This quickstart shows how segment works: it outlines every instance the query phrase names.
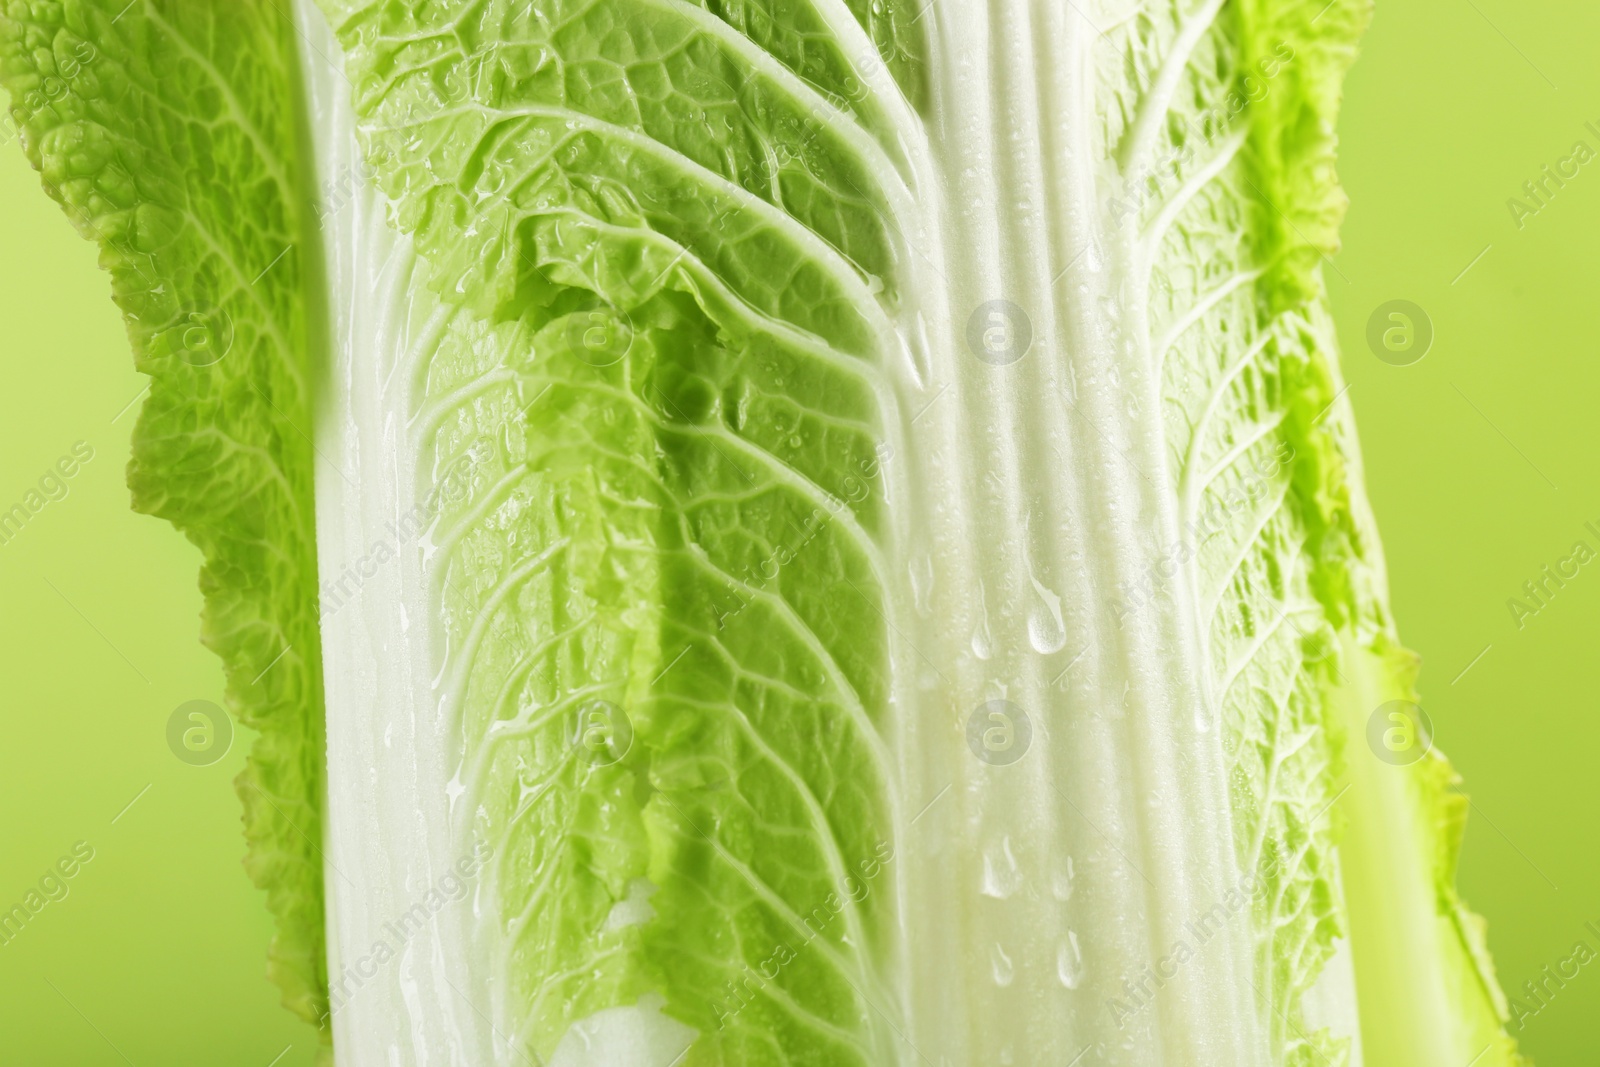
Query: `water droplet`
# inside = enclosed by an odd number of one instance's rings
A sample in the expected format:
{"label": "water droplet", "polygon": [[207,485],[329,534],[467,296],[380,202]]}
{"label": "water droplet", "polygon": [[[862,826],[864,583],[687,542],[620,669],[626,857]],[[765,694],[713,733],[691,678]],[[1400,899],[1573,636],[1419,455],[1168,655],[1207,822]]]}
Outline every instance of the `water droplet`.
{"label": "water droplet", "polygon": [[1076,989],[1082,981],[1083,969],[1081,953],[1075,933],[1069,930],[1065,939],[1059,944],[1057,956],[1057,970],[1058,976],[1064,987],[1070,990]]}
{"label": "water droplet", "polygon": [[997,942],[993,947],[992,960],[992,967],[994,979],[997,985],[1001,987],[1007,987],[1012,983],[1015,974],[1013,962]]}
{"label": "water droplet", "polygon": [[993,643],[989,625],[985,592],[983,582],[979,581],[979,623],[972,636],[971,647],[974,655],[980,660],[986,661],[991,658],[993,651]]}
{"label": "water droplet", "polygon": [[1065,902],[1071,898],[1074,890],[1075,869],[1073,860],[1069,855],[1066,859],[1064,868],[1057,869],[1053,874],[1051,880],[1051,889],[1052,895],[1058,902]]}
{"label": "water droplet", "polygon": [[1022,884],[1022,875],[1010,844],[1009,835],[1002,838],[999,848],[987,847],[983,855],[982,893],[986,896],[1002,900],[1011,897]]}
{"label": "water droplet", "polygon": [[1037,599],[1030,607],[1028,618],[1028,629],[1030,642],[1035,651],[1041,654],[1051,654],[1059,651],[1065,646],[1066,636],[1061,609],[1061,598],[1030,575],[1030,579],[1037,594]]}

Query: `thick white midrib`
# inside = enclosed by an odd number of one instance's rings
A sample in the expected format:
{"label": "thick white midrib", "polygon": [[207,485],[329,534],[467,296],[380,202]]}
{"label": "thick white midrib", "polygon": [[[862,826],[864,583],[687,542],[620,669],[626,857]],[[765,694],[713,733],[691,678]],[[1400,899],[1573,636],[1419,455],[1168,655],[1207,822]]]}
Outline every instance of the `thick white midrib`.
{"label": "thick white midrib", "polygon": [[[1165,955],[1187,921],[1213,905],[1236,880],[1221,740],[1197,711],[1202,672],[1188,588],[1117,626],[1107,608],[1119,582],[1140,580],[1179,537],[1178,507],[1167,459],[1147,313],[1138,284],[1118,285],[1139,267],[1136,226],[1119,233],[1101,214],[1095,178],[1107,150],[1093,139],[1099,120],[1090,64],[1096,32],[1070,11],[1023,0],[933,5],[931,156],[943,194],[934,228],[947,254],[937,271],[910,260],[918,276],[905,290],[940,294],[926,303],[931,377],[922,389],[909,374],[902,381],[901,457],[889,471],[902,574],[926,552],[934,559],[934,611],[922,618],[903,589],[895,599],[910,648],[895,649],[896,698],[909,813],[952,784],[950,792],[908,829],[899,847],[912,1061],[982,1062],[1063,1063],[1096,1044],[1105,1062],[1172,1067],[1267,1063],[1265,1039],[1251,1002],[1251,944],[1241,915],[1125,1030],[1116,1027],[1104,1001],[1125,996],[1118,980]],[[982,701],[1004,695],[1034,719],[1033,749],[1014,767],[984,767],[966,750],[965,718]],[[965,349],[966,315],[996,297],[1024,306],[1036,331],[1032,350],[1009,368],[989,367]],[[1041,656],[1028,644],[1027,613],[1036,573],[1061,596],[1067,640],[1061,652]],[[999,859],[1005,835],[1022,864],[1020,887],[1003,902],[979,897],[985,852]],[[1083,979],[1075,990],[1051,986],[1059,943],[1071,929],[1081,946]],[[987,590],[994,658],[978,661],[969,640],[980,621],[979,583]],[[1072,856],[1078,881],[1069,900],[1056,901],[1048,883]],[[1009,955],[1015,974],[1007,986],[990,977],[997,944]],[[1050,683],[1084,647],[1063,694]],[[913,338],[915,307],[901,328]]]}
{"label": "thick white midrib", "polygon": [[[345,979],[354,993],[333,1012],[332,1026],[340,1067],[386,1067],[393,1063],[478,1067],[491,1061],[489,1036],[478,1007],[464,1001],[473,935],[468,920],[471,897],[433,912],[420,930],[399,937],[392,923],[428,895],[453,865],[471,853],[471,844],[450,831],[447,793],[455,744],[443,729],[430,667],[435,658],[435,612],[422,554],[388,526],[422,514],[413,386],[408,355],[427,325],[409,314],[414,255],[387,224],[376,192],[358,187],[359,154],[347,80],[327,62],[343,55],[313,0],[294,0],[321,197],[331,362],[321,378],[314,436],[321,462],[316,477],[318,552],[325,582],[384,542],[395,556],[364,577],[358,591],[322,622],[327,729],[325,837],[330,985]],[[380,963],[374,949],[381,942],[395,957]]]}

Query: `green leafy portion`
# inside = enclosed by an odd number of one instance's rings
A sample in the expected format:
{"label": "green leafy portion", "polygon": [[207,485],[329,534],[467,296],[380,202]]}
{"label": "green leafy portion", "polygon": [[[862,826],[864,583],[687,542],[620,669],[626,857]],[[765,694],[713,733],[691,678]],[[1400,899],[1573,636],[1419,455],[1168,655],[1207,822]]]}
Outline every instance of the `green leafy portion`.
{"label": "green leafy portion", "polygon": [[[1106,115],[1106,141],[1116,146],[1124,183],[1110,207],[1113,221],[1133,230],[1149,266],[1151,330],[1184,540],[1168,553],[1187,568],[1207,670],[1204,694],[1221,725],[1228,758],[1240,874],[1267,888],[1256,907],[1257,992],[1275,1051],[1287,1064],[1345,1063],[1349,1043],[1312,1025],[1303,1006],[1341,938],[1354,937],[1357,962],[1382,957],[1381,939],[1351,928],[1343,888],[1374,876],[1342,872],[1336,806],[1352,753],[1344,673],[1352,669],[1340,635],[1354,633],[1371,648],[1394,646],[1379,546],[1361,497],[1359,460],[1346,414],[1332,410],[1342,391],[1320,268],[1335,251],[1345,200],[1334,173],[1335,125],[1342,81],[1371,10],[1365,0],[1335,3],[1246,0],[1238,4],[1173,5],[1170,19],[1147,13],[1121,30],[1133,61],[1105,73],[1122,105]],[[1433,957],[1487,958],[1455,894],[1449,819],[1423,813],[1421,824],[1441,826],[1435,850],[1450,860],[1436,871],[1397,870],[1395,878],[1426,877],[1439,886],[1440,907],[1465,950],[1429,945]],[[1442,1033],[1476,1032],[1499,994],[1486,971],[1456,1010],[1432,1020]],[[1425,812],[1453,810],[1445,772],[1416,775],[1417,793],[1405,801]],[[1374,1041],[1368,1032],[1366,1063],[1391,1063],[1398,1047]]]}
{"label": "green leafy portion", "polygon": [[1273,100],[1297,93],[1289,74],[1304,57],[1292,41],[1257,42],[1243,6],[1171,4],[1123,32],[1150,56],[1107,117],[1107,142],[1116,145],[1124,181],[1109,213],[1135,247],[1135,269],[1146,272],[1151,357],[1159,375],[1179,540],[1168,546],[1149,584],[1125,598],[1122,616],[1147,611],[1168,584],[1186,584],[1201,661],[1197,714],[1219,729],[1227,768],[1237,880],[1221,889],[1250,888],[1254,999],[1273,1062],[1298,1065],[1349,1063],[1349,1040],[1309,1021],[1303,1005],[1345,933],[1334,825],[1336,743],[1325,728],[1323,678],[1334,644],[1333,628],[1319,599],[1311,536],[1299,513],[1297,472],[1305,446],[1291,426],[1320,343],[1309,323],[1321,311],[1317,299],[1281,302],[1272,296],[1284,254],[1259,208],[1262,178],[1253,165],[1251,145],[1276,136]]}
{"label": "green leafy portion", "polygon": [[[450,713],[461,738],[472,829],[496,847],[489,885],[495,902],[489,957],[507,978],[496,1026],[518,1046],[549,1050],[573,1020],[646,994],[652,985],[638,953],[639,927],[609,928],[609,913],[647,873],[648,859],[640,811],[642,782],[638,767],[573,745],[588,730],[620,729],[618,710],[636,707],[631,680],[651,678],[661,670],[653,633],[660,571],[652,551],[655,482],[642,459],[655,450],[649,427],[638,415],[632,361],[596,367],[567,355],[566,328],[590,329],[586,310],[491,323],[431,296],[424,272],[412,286],[412,317],[421,336],[438,335],[415,372],[423,406],[435,428],[421,444],[429,492],[452,501],[437,531],[440,620],[456,654],[445,658]],[[643,326],[631,341],[643,354],[653,342]],[[537,352],[540,380],[523,380]]]}
{"label": "green leafy portion", "polygon": [[[932,5],[932,0],[923,0],[919,3],[900,0],[844,0],[869,39],[869,43],[853,57],[858,69],[870,69],[869,56],[873,50],[887,68],[909,104],[919,110],[925,106],[928,95],[927,45],[929,28],[921,23]],[[827,7],[825,0],[818,7]]]}
{"label": "green leafy portion", "polygon": [[[1309,588],[1339,639],[1322,638],[1308,681],[1323,688],[1321,729],[1350,748],[1329,769],[1328,781],[1363,782],[1350,776],[1350,764],[1370,758],[1359,749],[1365,716],[1384,699],[1416,700],[1417,658],[1399,645],[1389,612],[1381,548],[1364,500],[1359,453],[1348,412],[1334,409],[1343,391],[1320,264],[1339,247],[1337,233],[1347,202],[1334,173],[1336,123],[1344,78],[1372,12],[1368,0],[1285,2],[1247,0],[1241,6],[1244,55],[1259,64],[1287,47],[1296,57],[1282,68],[1282,92],[1273,87],[1258,103],[1249,149],[1260,258],[1267,270],[1259,286],[1268,307],[1297,320],[1284,424],[1285,438],[1294,451],[1292,498],[1306,541]],[[1366,1064],[1419,1063],[1419,1054],[1440,1057],[1447,1039],[1465,1056],[1511,1067],[1524,1062],[1504,1028],[1508,1010],[1484,942],[1484,922],[1465,907],[1454,886],[1467,805],[1457,774],[1436,750],[1411,767],[1380,770],[1405,782],[1393,805],[1359,832],[1368,838],[1385,825],[1415,825],[1418,864],[1389,863],[1376,870],[1349,870],[1342,880],[1357,895],[1376,878],[1388,884],[1384,900],[1404,899],[1406,884],[1420,880],[1437,912],[1405,919],[1430,931],[1426,946],[1396,967],[1376,929],[1362,927],[1368,901],[1350,902]],[[1382,972],[1416,977],[1419,964],[1431,969],[1395,996],[1384,996]],[[1371,860],[1361,841],[1352,839],[1344,864],[1353,869]],[[1441,997],[1444,1009],[1433,1018],[1420,1005]],[[1407,955],[1396,940],[1387,949]],[[1398,1029],[1388,1020],[1407,1018]]]}
{"label": "green leafy portion", "polygon": [[[879,727],[888,697],[881,564],[881,414],[874,381],[896,285],[884,190],[900,179],[841,53],[809,6],[633,2],[604,4],[491,2],[451,12],[389,4],[326,4],[345,51],[364,147],[399,228],[420,255],[449,324],[417,373],[431,434],[418,444],[438,473],[482,434],[507,444],[448,525],[442,571],[447,676],[460,679],[461,740],[474,831],[502,843],[494,885],[499,1032],[547,1057],[574,1023],[652,992],[700,1035],[684,1064],[867,1064],[885,1061],[885,1018],[897,1010],[880,986],[890,933],[888,769]],[[595,760],[572,745],[588,724],[632,731],[621,761]],[[648,922],[618,921],[642,898]]]}
{"label": "green leafy portion", "polygon": [[1321,264],[1339,248],[1338,228],[1348,202],[1335,176],[1336,123],[1344,75],[1355,58],[1356,44],[1370,19],[1370,0],[1344,0],[1322,7],[1312,2],[1272,3],[1253,0],[1243,6],[1244,51],[1258,66],[1287,50],[1294,58],[1281,66],[1277,82],[1255,106],[1262,118],[1253,127],[1249,149],[1259,254],[1268,271],[1260,288],[1269,307],[1300,319],[1298,347],[1305,353],[1293,378],[1285,430],[1296,451],[1294,500],[1307,533],[1314,591],[1335,626],[1352,624],[1359,599],[1371,610],[1386,599],[1386,590],[1351,588],[1369,570],[1349,563],[1377,555],[1376,537],[1358,532],[1351,501],[1353,481],[1345,455],[1354,449],[1353,436],[1338,418],[1326,418],[1341,388],[1335,357],[1334,331],[1327,315]]}
{"label": "green leafy portion", "polygon": [[[871,351],[871,332],[862,321],[860,274],[892,287],[890,239],[875,162],[888,160],[857,125],[837,122],[826,99],[730,26],[694,7],[665,1],[631,7],[558,0],[536,7],[492,4],[460,21],[437,17],[439,32],[404,39],[402,28],[429,18],[389,4],[332,12],[350,56],[357,111],[380,129],[390,166],[380,167],[375,179],[398,203],[400,229],[416,235],[418,251],[450,279],[469,279],[481,312],[508,298],[520,269],[517,244],[549,244],[605,286],[651,286],[682,248],[691,248],[707,288],[726,286],[729,293],[706,295],[747,305],[748,312],[813,332],[854,355]],[[634,261],[582,260],[606,247],[606,226],[648,233]],[[468,228],[501,236],[479,248],[443,242]],[[434,177],[441,169],[471,182],[480,196]],[[773,276],[774,261],[794,274]],[[511,232],[511,220],[533,232]]]}
{"label": "green leafy portion", "polygon": [[[895,918],[884,872],[894,853],[890,760],[880,733],[888,704],[883,375],[902,295],[896,214],[914,210],[897,122],[923,102],[921,9],[866,0],[423,4],[322,0],[344,46],[363,145],[396,226],[423,259],[408,294],[422,493],[452,501],[433,532],[447,720],[460,742],[463,823],[498,846],[490,887],[495,1033],[547,1057],[577,1021],[653,994],[700,1035],[684,1064],[871,1064],[891,1060],[899,1007],[884,987]],[[1187,573],[1205,674],[1202,712],[1225,738],[1239,873],[1266,886],[1254,909],[1257,988],[1275,1056],[1296,1065],[1348,1062],[1348,1042],[1312,1025],[1303,1005],[1340,938],[1352,934],[1365,991],[1376,941],[1362,932],[1386,875],[1423,880],[1428,905],[1404,915],[1436,937],[1419,956],[1442,967],[1412,984],[1448,987],[1448,1009],[1407,1035],[1364,1021],[1369,1065],[1439,1034],[1482,1036],[1501,1064],[1516,1062],[1480,930],[1452,888],[1465,805],[1442,758],[1419,763],[1398,803],[1426,854],[1415,870],[1373,863],[1384,843],[1348,836],[1342,854],[1330,808],[1353,758],[1347,714],[1379,689],[1411,691],[1385,603],[1380,552],[1359,492],[1359,460],[1345,415],[1319,271],[1344,207],[1332,170],[1338,87],[1368,13],[1364,0],[1208,0],[1142,10],[1108,29],[1098,76],[1103,142],[1122,170],[1112,223],[1133,229],[1129,321],[1147,329],[1184,541],[1170,550]],[[137,508],[172,519],[204,550],[205,639],[224,659],[233,711],[263,734],[241,779],[252,873],[281,921],[271,967],[292,1008],[318,1020],[326,1002],[320,851],[321,723],[310,433],[316,258],[307,225],[293,29],[273,4],[12,2],[0,14],[0,67],[45,186],[101,248],[142,369],[153,376],[129,471]],[[593,729],[629,739],[614,761],[579,743]],[[877,96],[873,57],[886,65],[904,98]]]}
{"label": "green leafy portion", "polygon": [[290,1008],[314,1023],[326,1012],[326,981],[321,860],[322,692],[313,527],[309,321],[305,289],[315,250],[307,248],[301,210],[304,180],[296,126],[297,70],[292,32],[270,3],[184,0],[128,5],[125,0],[12,1],[0,6],[0,69],[29,159],[82,234],[98,243],[128,329],[137,368],[152,379],[134,436],[128,476],[135,509],[170,520],[202,551],[203,641],[223,659],[229,710],[261,735],[238,782],[249,849],[246,866],[279,921],[269,969]]}
{"label": "green leafy portion", "polygon": [[[1372,0],[1341,0],[1320,4],[1312,0],[1240,0],[1241,52],[1245,70],[1259,74],[1270,65],[1275,71],[1264,94],[1252,102],[1253,122],[1250,149],[1257,204],[1256,239],[1264,261],[1272,265],[1270,285],[1264,287],[1279,307],[1325,301],[1320,266],[1339,247],[1338,230],[1348,202],[1335,173],[1337,139],[1335,131],[1345,75],[1355,59],[1358,42],[1371,18]],[[1256,95],[1243,85],[1247,97]]]}
{"label": "green leafy portion", "polygon": [[[1359,651],[1329,649],[1330,660],[1317,674],[1328,691],[1349,683],[1332,658],[1357,677],[1371,671],[1382,679],[1368,694],[1415,701],[1416,656],[1400,647],[1390,615],[1380,546],[1365,504],[1357,445],[1349,416],[1332,410],[1343,390],[1336,363],[1333,326],[1327,314],[1320,262],[1338,249],[1337,230],[1347,202],[1334,174],[1335,126],[1345,74],[1372,14],[1369,0],[1272,3],[1250,0],[1243,5],[1246,54],[1259,56],[1287,41],[1298,59],[1285,70],[1284,92],[1267,95],[1251,146],[1264,258],[1272,265],[1264,288],[1274,308],[1303,308],[1306,357],[1296,373],[1286,431],[1298,458],[1294,473],[1297,509],[1307,533],[1311,586],[1331,623],[1352,636]],[[1434,750],[1408,768],[1382,768],[1407,778],[1403,810],[1386,812],[1384,822],[1416,822],[1421,850],[1415,868],[1385,867],[1380,875],[1396,886],[1416,877],[1424,882],[1437,914],[1410,918],[1433,929],[1435,939],[1427,953],[1448,1012],[1431,1022],[1484,1064],[1524,1064],[1504,1026],[1509,1014],[1484,941],[1484,921],[1466,908],[1454,887],[1467,806],[1458,775],[1441,754]],[[1386,1019],[1410,1015],[1396,999],[1374,996],[1376,971],[1393,968],[1376,951],[1378,938],[1358,925],[1353,928],[1362,1011],[1364,1052],[1369,1065],[1418,1061],[1407,1050],[1415,1031],[1396,1041]],[[1359,746],[1364,716],[1379,704],[1370,698],[1355,707],[1357,722],[1340,722],[1335,700],[1324,717],[1324,728],[1347,745]],[[1351,750],[1343,761],[1366,760],[1367,753]],[[1439,1041],[1424,1036],[1421,1047],[1434,1052]],[[1373,872],[1355,872],[1356,884]]]}

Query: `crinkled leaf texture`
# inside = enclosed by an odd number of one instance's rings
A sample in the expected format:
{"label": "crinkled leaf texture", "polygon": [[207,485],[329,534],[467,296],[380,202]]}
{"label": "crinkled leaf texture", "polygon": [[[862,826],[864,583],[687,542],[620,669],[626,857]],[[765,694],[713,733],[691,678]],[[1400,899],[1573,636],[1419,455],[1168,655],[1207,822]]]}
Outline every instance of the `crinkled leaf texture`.
{"label": "crinkled leaf texture", "polygon": [[0,7],[0,68],[28,157],[80,232],[99,243],[116,302],[124,313],[137,369],[151,377],[135,432],[128,474],[134,509],[170,520],[202,551],[203,641],[223,660],[228,710],[260,735],[236,784],[244,809],[248,869],[279,921],[269,969],[290,1008],[312,1022],[325,1015],[327,982],[322,881],[323,708],[312,484],[312,388],[320,351],[311,289],[321,267],[306,247],[309,161],[300,149],[297,37],[269,4],[181,0],[152,4],[9,2]]}
{"label": "crinkled leaf texture", "polygon": [[1414,664],[1395,636],[1320,275],[1344,207],[1332,170],[1339,85],[1368,12],[1362,0],[1201,0],[1081,4],[875,0],[135,0],[10,0],[0,16],[3,75],[46,188],[101,247],[142,369],[153,377],[129,467],[136,507],[172,519],[204,551],[205,639],[224,659],[231,709],[261,734],[241,781],[251,869],[279,920],[272,976],[347,1064],[629,1066],[1118,1063],[1123,1065],[1516,1065],[1480,926],[1452,888],[1465,804],[1437,752],[1403,768],[1377,762],[1360,742],[1373,707],[1413,696]]}

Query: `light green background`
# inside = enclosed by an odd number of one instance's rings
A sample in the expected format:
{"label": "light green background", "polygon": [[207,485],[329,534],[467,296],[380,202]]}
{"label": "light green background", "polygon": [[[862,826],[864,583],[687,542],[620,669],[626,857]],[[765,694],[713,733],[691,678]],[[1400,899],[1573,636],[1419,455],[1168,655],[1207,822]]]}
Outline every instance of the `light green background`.
{"label": "light green background", "polygon": [[[1600,560],[1586,567],[1519,631],[1505,602],[1581,537],[1600,550],[1584,521],[1600,522],[1600,240],[1600,159],[1590,163],[1519,230],[1505,202],[1582,139],[1600,151],[1600,63],[1600,8],[1574,0],[1528,6],[1509,0],[1394,0],[1382,4],[1347,90],[1341,173],[1352,200],[1344,250],[1327,270],[1403,635],[1424,656],[1423,697],[1441,743],[1466,777],[1474,803],[1460,881],[1468,901],[1490,919],[1490,942],[1508,990],[1564,957],[1600,912],[1597,677],[1600,673]],[[75,841],[89,841],[96,856],[14,942],[0,948],[0,1066],[219,1065],[302,1067],[312,1061],[313,1034],[281,1009],[263,975],[270,920],[242,871],[238,806],[231,789],[248,735],[217,766],[184,766],[165,747],[168,714],[187,699],[220,699],[220,670],[197,642],[197,553],[163,523],[130,513],[123,481],[134,399],[142,388],[92,250],[45,199],[14,145],[0,146],[0,510],[7,508],[80,439],[96,456],[0,554],[0,722],[0,911],[15,903]],[[1600,1060],[1600,962],[1587,967],[1518,1033],[1540,1067],[1585,1067]],[[1365,348],[1366,319],[1380,303],[1408,298],[1428,311],[1437,335],[1428,356],[1409,368],[1383,365]]]}

